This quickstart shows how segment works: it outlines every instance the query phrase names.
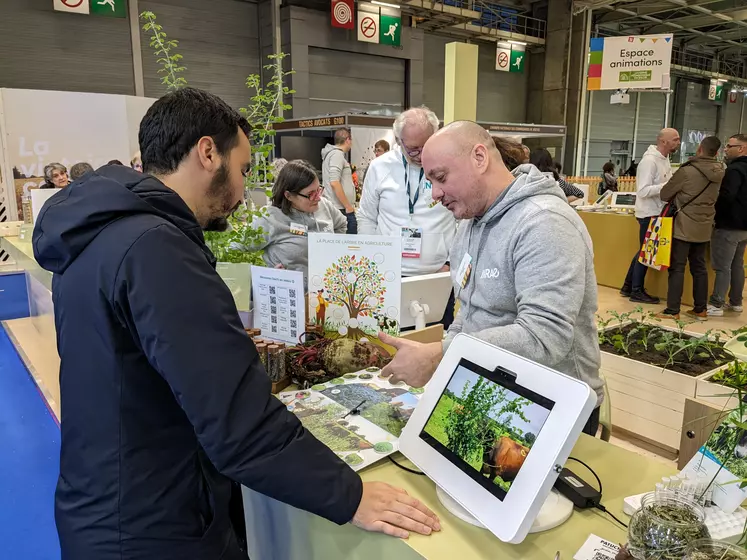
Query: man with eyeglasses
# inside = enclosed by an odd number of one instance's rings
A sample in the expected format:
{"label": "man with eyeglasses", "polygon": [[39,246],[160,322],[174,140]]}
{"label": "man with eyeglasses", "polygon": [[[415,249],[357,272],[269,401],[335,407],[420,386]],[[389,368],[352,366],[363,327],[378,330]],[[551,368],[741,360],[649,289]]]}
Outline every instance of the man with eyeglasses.
{"label": "man with eyeglasses", "polygon": [[[716,205],[715,227],[711,240],[711,263],[716,275],[713,290],[707,310],[709,316],[724,316],[724,310],[739,313],[743,312],[742,295],[745,281],[744,266],[744,255],[747,244],[747,135],[737,134],[730,138],[724,149],[725,158],[728,164],[721,185]],[[729,299],[727,303],[727,290]]]}
{"label": "man with eyeglasses", "polygon": [[[426,178],[421,162],[421,153],[426,141],[439,129],[439,118],[425,106],[404,111],[396,119],[393,126],[395,145],[392,150],[372,161],[366,175],[358,215],[359,234],[403,235],[402,273],[405,277],[449,271],[449,253],[456,231],[456,221],[451,212],[432,198],[431,184]],[[450,324],[454,304],[450,302],[444,320],[445,325]],[[410,235],[414,229],[420,236]]]}
{"label": "man with eyeglasses", "polygon": [[334,135],[334,145],[328,144],[322,151],[322,174],[324,194],[347,219],[347,234],[358,234],[355,210],[356,193],[353,179],[351,166],[347,159],[346,154],[350,152],[352,145],[352,138],[350,129],[345,127],[337,130]]}

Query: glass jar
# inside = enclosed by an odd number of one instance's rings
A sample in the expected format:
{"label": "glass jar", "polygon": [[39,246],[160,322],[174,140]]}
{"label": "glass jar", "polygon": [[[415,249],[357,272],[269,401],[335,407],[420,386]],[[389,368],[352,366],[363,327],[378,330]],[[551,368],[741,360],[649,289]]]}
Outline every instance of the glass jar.
{"label": "glass jar", "polygon": [[264,343],[259,343],[261,344],[256,344],[256,349],[259,355],[260,359],[266,370],[269,376],[268,363],[268,345]]}
{"label": "glass jar", "polygon": [[628,548],[631,555],[638,560],[682,560],[686,549],[689,545],[701,539],[709,539],[710,535],[705,523],[705,510],[694,502],[670,492],[663,491],[657,494],[649,493],[643,497],[641,507],[633,516],[630,522],[628,533]]}
{"label": "glass jar", "polygon": [[693,542],[688,546],[684,560],[747,560],[747,552],[745,549],[732,544],[708,539],[703,539]]}

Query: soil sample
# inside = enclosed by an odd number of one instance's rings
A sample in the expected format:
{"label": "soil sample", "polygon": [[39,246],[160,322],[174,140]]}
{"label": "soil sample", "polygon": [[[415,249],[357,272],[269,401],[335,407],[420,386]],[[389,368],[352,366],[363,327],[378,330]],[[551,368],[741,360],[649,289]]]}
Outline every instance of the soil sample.
{"label": "soil sample", "polygon": [[[267,371],[268,364],[268,345],[264,343],[259,343],[261,344],[256,344],[256,348],[259,355],[260,359],[264,366]],[[268,373],[269,375],[269,370]]]}

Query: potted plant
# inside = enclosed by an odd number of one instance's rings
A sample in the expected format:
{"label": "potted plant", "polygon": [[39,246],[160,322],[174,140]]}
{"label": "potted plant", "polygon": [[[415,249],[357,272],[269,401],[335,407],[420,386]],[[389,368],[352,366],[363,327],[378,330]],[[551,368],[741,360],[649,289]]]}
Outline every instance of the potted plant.
{"label": "potted plant", "polygon": [[601,371],[607,381],[613,409],[613,423],[617,427],[642,437],[674,453],[679,449],[685,399],[695,397],[698,379],[704,375],[711,375],[729,361],[728,353],[723,350],[723,331],[709,331],[704,334],[686,332],[687,322],[677,321],[675,327],[663,327],[654,315],[639,307],[628,313],[609,312],[605,317],[599,317],[599,342],[601,353]]}

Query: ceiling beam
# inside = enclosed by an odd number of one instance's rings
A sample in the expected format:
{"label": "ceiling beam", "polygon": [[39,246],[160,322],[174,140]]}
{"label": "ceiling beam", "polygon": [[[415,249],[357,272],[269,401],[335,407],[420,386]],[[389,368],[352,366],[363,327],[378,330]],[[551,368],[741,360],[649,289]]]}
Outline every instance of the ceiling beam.
{"label": "ceiling beam", "polygon": [[[741,27],[733,30],[723,31],[711,31],[711,35],[718,35],[721,40],[739,40],[747,38],[747,27]],[[709,44],[716,45],[719,41],[715,38],[707,36],[698,36],[691,39],[686,40],[686,45],[705,45]]]}
{"label": "ceiling beam", "polygon": [[[685,30],[711,26],[721,24],[743,22],[747,17],[747,9],[742,8],[726,10],[710,14],[704,13],[696,15],[667,19],[662,21],[662,25],[657,25],[648,30],[649,33],[664,33],[670,31],[670,27],[679,27]],[[683,4],[690,8],[695,8],[684,0]],[[701,9],[707,10],[705,7]]]}
{"label": "ceiling beam", "polygon": [[[610,23],[638,17],[642,15],[651,15],[673,11],[677,8],[669,2],[659,2],[656,6],[652,6],[650,0],[642,0],[638,2],[622,2],[603,7],[612,11],[603,15],[595,21],[599,24]],[[694,2],[690,2],[688,6],[703,6],[717,2],[721,0],[701,0]],[[620,9],[624,7],[624,12],[615,7],[619,4]],[[634,14],[629,13],[634,11]]]}

